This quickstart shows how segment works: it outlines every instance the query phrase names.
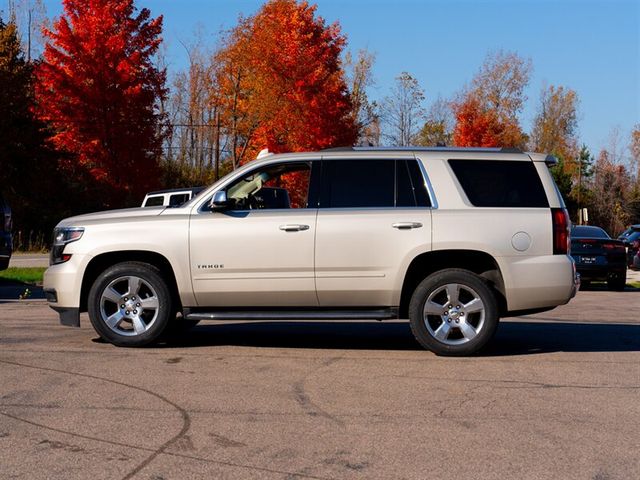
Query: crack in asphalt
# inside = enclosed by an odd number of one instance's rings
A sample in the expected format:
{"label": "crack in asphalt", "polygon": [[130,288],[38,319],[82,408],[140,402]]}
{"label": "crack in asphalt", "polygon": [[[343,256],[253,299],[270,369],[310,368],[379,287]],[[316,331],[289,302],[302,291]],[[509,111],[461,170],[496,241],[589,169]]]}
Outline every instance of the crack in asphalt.
{"label": "crack in asphalt", "polygon": [[301,408],[305,411],[307,415],[315,417],[322,417],[342,427],[346,426],[345,425],[344,421],[331,414],[322,408],[310,398],[305,388],[305,382],[311,375],[316,373],[320,370],[329,366],[342,359],[340,357],[333,357],[323,361],[321,365],[306,374],[302,379],[295,381],[292,385],[293,394],[294,398]]}
{"label": "crack in asphalt", "polygon": [[[290,475],[317,480],[335,480],[329,477],[324,477],[298,474],[282,470],[271,469],[262,467],[223,461],[209,459],[195,455],[167,451],[163,451],[162,454],[168,456],[194,460],[207,463],[223,466],[233,467],[286,475]],[[90,436],[52,427],[1,411],[0,415],[37,427],[78,438],[109,444],[115,446],[133,449],[148,452],[155,452],[155,449],[127,443],[114,441],[97,437]]]}
{"label": "crack in asphalt", "polygon": [[38,370],[60,373],[77,377],[82,377],[106,382],[140,391],[155,397],[175,408],[181,415],[183,423],[181,430],[175,435],[156,449],[85,435],[44,425],[0,410],[0,415],[38,427],[79,438],[106,443],[116,446],[135,449],[151,453],[148,457],[123,477],[122,480],[129,480],[161,454],[177,457],[186,458],[219,465],[293,476],[321,480],[333,480],[330,478],[296,473],[237,463],[214,460],[192,455],[166,451],[173,444],[185,435],[191,424],[191,420],[187,411],[176,403],[157,393],[145,388],[106,378],[93,375],[74,372],[4,360],[0,360],[0,363]]}

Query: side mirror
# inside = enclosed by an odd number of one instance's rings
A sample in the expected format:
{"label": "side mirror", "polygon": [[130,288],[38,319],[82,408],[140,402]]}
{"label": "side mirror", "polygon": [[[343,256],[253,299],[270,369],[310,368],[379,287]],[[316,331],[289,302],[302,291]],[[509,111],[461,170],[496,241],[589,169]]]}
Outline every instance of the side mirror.
{"label": "side mirror", "polygon": [[209,204],[210,209],[214,211],[217,210],[222,210],[228,207],[228,201],[226,191],[216,191]]}

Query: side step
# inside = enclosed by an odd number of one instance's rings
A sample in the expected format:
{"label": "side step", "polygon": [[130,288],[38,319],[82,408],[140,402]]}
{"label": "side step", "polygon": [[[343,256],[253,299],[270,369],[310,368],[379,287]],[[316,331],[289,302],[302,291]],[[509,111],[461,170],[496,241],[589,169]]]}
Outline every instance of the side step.
{"label": "side step", "polygon": [[236,310],[199,310],[185,308],[183,314],[184,318],[190,320],[235,320],[239,321],[254,320],[366,320],[377,320],[394,319],[398,318],[398,308],[367,309],[355,309],[327,310],[323,309],[297,310],[248,310],[244,311]]}

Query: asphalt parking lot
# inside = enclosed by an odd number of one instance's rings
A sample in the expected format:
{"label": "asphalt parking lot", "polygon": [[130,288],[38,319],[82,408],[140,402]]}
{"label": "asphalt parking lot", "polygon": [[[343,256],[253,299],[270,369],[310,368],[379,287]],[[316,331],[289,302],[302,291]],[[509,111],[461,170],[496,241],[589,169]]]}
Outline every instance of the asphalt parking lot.
{"label": "asphalt parking lot", "polygon": [[42,302],[0,302],[0,478],[102,479],[255,478],[371,479],[375,478],[616,479],[640,478],[640,291],[614,292],[580,292],[571,304],[543,314],[503,321],[493,344],[483,355],[473,358],[440,358],[418,348],[405,323],[250,323],[201,325],[169,344],[143,349],[119,349],[98,341],[85,315],[81,330],[58,326],[56,315]]}

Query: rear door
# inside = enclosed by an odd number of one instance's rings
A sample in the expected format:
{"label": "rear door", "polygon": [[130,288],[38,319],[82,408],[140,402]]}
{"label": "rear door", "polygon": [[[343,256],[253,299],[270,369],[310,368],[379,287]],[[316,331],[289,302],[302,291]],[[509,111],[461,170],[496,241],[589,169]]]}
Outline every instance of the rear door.
{"label": "rear door", "polygon": [[394,306],[398,304],[402,280],[409,263],[416,256],[431,249],[431,209],[425,181],[416,159],[412,156],[396,158],[322,159],[322,181],[317,222],[315,260],[317,293],[320,306]]}

